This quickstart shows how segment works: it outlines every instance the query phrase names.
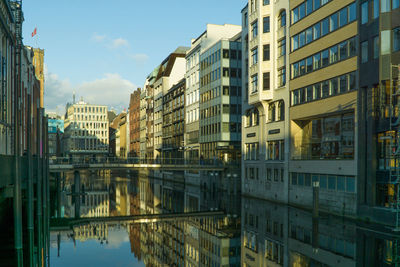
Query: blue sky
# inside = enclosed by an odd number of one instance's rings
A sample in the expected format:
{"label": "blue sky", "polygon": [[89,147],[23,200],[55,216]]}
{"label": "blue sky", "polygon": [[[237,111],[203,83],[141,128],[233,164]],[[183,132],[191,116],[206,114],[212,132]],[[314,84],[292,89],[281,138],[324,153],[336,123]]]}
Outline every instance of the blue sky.
{"label": "blue sky", "polygon": [[[45,103],[47,110],[63,113],[66,102],[72,98],[72,91],[76,91],[78,97],[82,96],[91,103],[106,104],[119,110],[128,106],[130,92],[143,85],[146,76],[171,52],[178,46],[190,46],[190,40],[199,36],[205,29],[207,23],[222,24],[226,23],[241,25],[241,10],[246,5],[246,0],[179,0],[156,0],[152,1],[122,0],[107,1],[103,0],[37,0],[33,1],[23,1],[23,8],[25,19],[23,31],[25,45],[38,46],[45,49],[46,76]],[[35,27],[37,27],[37,39],[30,36]]]}

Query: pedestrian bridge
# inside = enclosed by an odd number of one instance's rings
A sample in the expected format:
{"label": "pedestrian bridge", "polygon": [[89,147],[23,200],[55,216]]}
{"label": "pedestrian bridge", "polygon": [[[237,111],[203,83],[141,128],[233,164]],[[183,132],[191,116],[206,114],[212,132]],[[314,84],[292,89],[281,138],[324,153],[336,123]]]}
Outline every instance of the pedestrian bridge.
{"label": "pedestrian bridge", "polygon": [[183,171],[187,170],[208,171],[222,171],[231,167],[239,167],[241,163],[232,161],[228,162],[216,160],[195,160],[173,159],[146,159],[132,158],[124,159],[110,158],[82,159],[54,158],[49,161],[49,171],[53,173],[80,170],[132,170],[149,169],[165,171]]}
{"label": "pedestrian bridge", "polygon": [[101,217],[93,217],[71,218],[54,218],[50,219],[50,230],[53,231],[69,230],[76,226],[101,223],[110,224],[137,223],[142,223],[162,221],[179,220],[191,218],[204,217],[212,217],[221,216],[225,215],[225,211],[215,210],[213,211],[204,211],[192,212],[176,213],[154,214],[147,214],[131,215],[123,216]]}

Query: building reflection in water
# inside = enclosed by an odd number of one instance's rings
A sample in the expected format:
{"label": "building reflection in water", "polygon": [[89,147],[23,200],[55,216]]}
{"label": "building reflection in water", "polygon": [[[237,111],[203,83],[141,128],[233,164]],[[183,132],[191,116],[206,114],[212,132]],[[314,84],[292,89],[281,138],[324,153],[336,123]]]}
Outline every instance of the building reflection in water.
{"label": "building reflection in water", "polygon": [[394,236],[392,230],[386,227],[346,220],[337,217],[320,215],[314,218],[312,212],[261,200],[242,198],[242,266],[377,266],[391,266],[399,263],[399,236]]}
{"label": "building reflection in water", "polygon": [[[125,243],[130,248],[131,260],[136,260],[147,266],[331,266],[394,266],[399,263],[399,236],[388,228],[364,222],[345,220],[341,218],[314,213],[293,207],[283,206],[275,203],[240,196],[240,192],[227,179],[234,179],[222,173],[200,176],[198,185],[185,183],[185,175],[180,173],[182,182],[174,182],[169,178],[177,173],[156,173],[145,171],[128,175],[116,175],[101,177],[94,175],[83,175],[79,187],[79,205],[76,204],[74,179],[67,176],[62,192],[63,217],[74,218],[79,207],[79,218],[88,218],[88,222],[74,225],[71,229],[52,230],[52,246],[58,244],[59,250],[58,254],[62,257],[62,243],[72,241],[78,250],[87,248],[77,244],[92,240],[105,247],[112,245],[111,239],[118,239],[120,243]],[[115,216],[179,213],[211,210],[224,210],[224,215],[197,217],[177,217],[171,220],[159,218],[135,223],[106,221]],[[89,218],[104,217],[104,221],[90,222]]]}

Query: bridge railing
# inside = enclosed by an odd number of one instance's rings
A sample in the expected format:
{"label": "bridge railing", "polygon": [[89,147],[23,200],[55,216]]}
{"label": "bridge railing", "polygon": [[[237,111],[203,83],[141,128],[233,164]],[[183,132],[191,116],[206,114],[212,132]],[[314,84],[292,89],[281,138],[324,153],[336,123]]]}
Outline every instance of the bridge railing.
{"label": "bridge railing", "polygon": [[225,161],[217,159],[194,159],[172,158],[168,158],[148,159],[136,157],[121,158],[115,157],[111,157],[83,158],[78,158],[58,157],[50,159],[50,165],[73,165],[96,164],[148,164],[155,165],[153,164],[162,165],[198,165],[215,166],[240,165],[240,161],[235,160],[231,160]]}

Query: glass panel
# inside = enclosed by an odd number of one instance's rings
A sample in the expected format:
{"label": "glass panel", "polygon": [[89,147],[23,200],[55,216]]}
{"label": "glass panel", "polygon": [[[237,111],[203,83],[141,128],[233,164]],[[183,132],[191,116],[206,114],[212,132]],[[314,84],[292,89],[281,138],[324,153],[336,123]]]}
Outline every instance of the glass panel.
{"label": "glass panel", "polygon": [[299,34],[299,47],[301,47],[305,45],[305,32],[303,32]]}
{"label": "glass panel", "polygon": [[327,176],[325,175],[320,175],[319,180],[320,178],[320,188],[325,189],[327,188]]}
{"label": "glass panel", "polygon": [[351,73],[349,75],[349,90],[353,90],[356,89],[356,81],[355,72]]}
{"label": "glass panel", "polygon": [[330,58],[329,63],[331,64],[335,63],[338,59],[338,47],[336,46],[332,47],[330,49]]}
{"label": "glass panel", "polygon": [[299,7],[299,20],[300,20],[305,17],[305,3],[302,3]]}
{"label": "glass panel", "polygon": [[308,73],[312,71],[313,63],[313,59],[314,58],[310,57],[306,59],[306,72]]}
{"label": "glass panel", "polygon": [[313,56],[313,69],[316,70],[320,68],[321,66],[321,54],[319,53]]}
{"label": "glass panel", "polygon": [[328,189],[333,190],[337,189],[336,188],[336,176],[330,176],[332,175],[328,176]]}
{"label": "glass panel", "polygon": [[390,0],[381,0],[381,13],[388,12],[390,11]]}
{"label": "glass panel", "polygon": [[349,57],[355,56],[356,54],[356,45],[355,38],[353,38],[348,41],[349,43]]}
{"label": "glass panel", "polygon": [[304,185],[304,174],[302,173],[298,173],[298,185]]}
{"label": "glass panel", "polygon": [[298,63],[294,63],[292,66],[292,72],[293,78],[296,78],[299,74],[299,65]]}
{"label": "glass panel", "polygon": [[301,60],[299,63],[299,71],[300,75],[304,75],[305,73],[305,60]]}
{"label": "glass panel", "polygon": [[349,192],[355,192],[355,177],[353,177],[347,176],[346,179],[346,191]]}
{"label": "glass panel", "polygon": [[334,31],[338,28],[338,14],[336,13],[332,15],[331,14],[330,21],[330,30],[331,32]]}
{"label": "glass panel", "polygon": [[305,186],[311,186],[311,174],[307,173],[306,175],[305,173]]}
{"label": "glass panel", "polygon": [[400,49],[400,27],[398,28],[393,29],[393,51],[399,51]]}
{"label": "glass panel", "polygon": [[329,51],[328,49],[323,51],[322,52],[322,66],[327,66],[329,63]]}
{"label": "glass panel", "polygon": [[340,78],[340,93],[344,93],[346,92],[348,87],[347,82],[347,75],[342,75]]}
{"label": "glass panel", "polygon": [[306,43],[308,43],[312,42],[313,38],[313,30],[311,27],[307,29],[306,32]]}
{"label": "glass panel", "polygon": [[314,87],[314,99],[317,100],[321,98],[321,84],[317,83],[319,84],[316,84],[312,87]]}
{"label": "glass panel", "polygon": [[349,13],[348,17],[348,21],[351,22],[356,20],[356,4],[354,3],[352,4],[348,7],[348,12],[349,10],[348,15]]}
{"label": "glass panel", "polygon": [[347,58],[348,54],[348,42],[346,41],[339,44],[339,59],[342,60],[346,58]]}
{"label": "glass panel", "polygon": [[[379,17],[379,0],[373,0],[373,12],[372,16],[373,14],[373,19],[375,19]],[[400,0],[396,0],[398,1]]]}
{"label": "glass panel", "polygon": [[313,0],[307,0],[306,3],[306,15],[309,15],[313,10]]}
{"label": "glass panel", "polygon": [[345,8],[339,11],[339,27],[342,27],[348,23],[348,15],[347,8]]}
{"label": "glass panel", "polygon": [[299,45],[298,47],[298,35],[296,35],[292,37],[292,50],[294,50],[298,49]]}
{"label": "glass panel", "polygon": [[313,39],[315,40],[319,38],[321,34],[321,25],[322,24],[318,23],[314,25],[313,28]]}
{"label": "glass panel", "polygon": [[340,191],[345,191],[345,176],[338,176],[337,179],[337,190]]}
{"label": "glass panel", "polygon": [[315,10],[319,8],[320,8],[321,2],[321,0],[314,0],[314,10]]}
{"label": "glass panel", "polygon": [[366,41],[361,43],[361,63],[364,63],[368,61],[368,41]]}
{"label": "glass panel", "polygon": [[[399,8],[400,6],[400,0],[392,0],[392,8],[393,10]],[[374,0],[376,1],[378,0]]]}
{"label": "glass panel", "polygon": [[297,6],[294,10],[293,8],[292,15],[292,23],[296,23],[299,19],[299,10]]}
{"label": "glass panel", "polygon": [[312,86],[308,86],[306,89],[306,101],[309,102],[313,100],[313,88]]}
{"label": "glass panel", "polygon": [[328,97],[329,95],[329,83],[328,81],[324,81],[323,83],[322,81],[322,98]]}
{"label": "glass panel", "polygon": [[323,36],[329,33],[329,18],[325,18],[321,23],[322,23],[322,29],[321,36]]}
{"label": "glass panel", "polygon": [[361,4],[361,24],[364,24],[368,22],[368,1],[367,1]]}
{"label": "glass panel", "polygon": [[334,78],[330,80],[330,95],[337,95],[338,91],[338,79],[336,78]]}

